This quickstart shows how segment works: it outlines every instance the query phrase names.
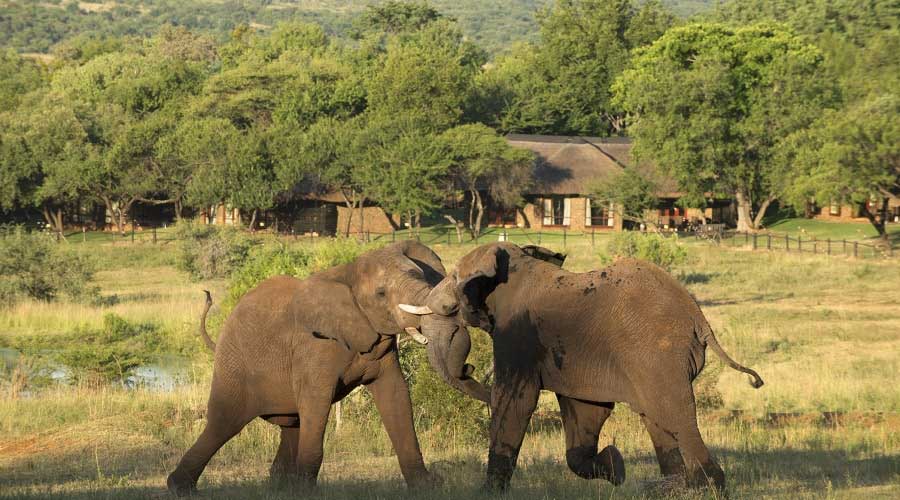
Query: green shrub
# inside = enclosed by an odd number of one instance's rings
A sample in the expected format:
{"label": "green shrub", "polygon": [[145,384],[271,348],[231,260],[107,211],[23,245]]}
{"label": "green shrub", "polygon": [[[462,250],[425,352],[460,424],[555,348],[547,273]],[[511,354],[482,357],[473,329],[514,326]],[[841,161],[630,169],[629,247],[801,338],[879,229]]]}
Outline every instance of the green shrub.
{"label": "green shrub", "polygon": [[156,324],[131,322],[113,313],[104,315],[102,328],[78,328],[67,334],[49,336],[41,335],[28,336],[0,337],[0,347],[12,348],[26,356],[40,358],[67,369],[69,373],[69,382],[98,384],[124,380],[138,367],[152,362],[162,354],[172,352],[168,335]]}
{"label": "green shrub", "polygon": [[242,296],[267,278],[278,275],[289,275],[302,279],[316,272],[352,261],[367,250],[374,248],[374,245],[366,245],[351,239],[328,239],[314,245],[276,246],[261,246],[254,248],[234,271],[229,282],[229,301],[235,303]]}
{"label": "green shrub", "polygon": [[688,256],[687,251],[678,243],[677,236],[666,237],[658,234],[647,234],[630,231],[623,231],[612,236],[607,248],[609,255],[616,257],[631,257],[649,261],[669,271],[673,266],[685,263]]}
{"label": "green shrub", "polygon": [[18,227],[0,232],[0,276],[4,276],[0,283],[0,303],[9,305],[24,297],[47,301],[55,300],[60,294],[79,301],[95,299],[99,294],[99,288],[91,284],[96,268],[94,260],[59,244],[47,233],[29,233]]}
{"label": "green shrub", "polygon": [[178,269],[186,272],[195,280],[199,280],[226,277],[243,263],[256,241],[243,231],[238,228],[196,224],[192,222],[186,221],[179,224],[176,229],[176,236],[180,244],[176,265]]}
{"label": "green shrub", "polygon": [[[413,402],[415,421],[428,432],[435,432],[443,438],[450,437],[455,441],[475,444],[486,442],[488,434],[490,417],[487,405],[461,393],[447,384],[430,365],[424,348],[412,342],[406,342],[401,352],[401,363],[405,366]],[[472,347],[467,362],[475,367],[474,378],[484,381],[493,366],[493,354],[491,340],[488,334],[478,329],[470,329]]]}

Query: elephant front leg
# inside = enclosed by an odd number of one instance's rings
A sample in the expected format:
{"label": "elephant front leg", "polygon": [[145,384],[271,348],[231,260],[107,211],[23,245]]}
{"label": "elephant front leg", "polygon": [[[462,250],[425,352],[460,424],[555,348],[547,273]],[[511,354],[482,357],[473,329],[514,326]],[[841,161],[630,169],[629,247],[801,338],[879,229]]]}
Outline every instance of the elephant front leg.
{"label": "elephant front leg", "polygon": [[270,469],[270,476],[275,479],[296,473],[296,463],[298,451],[299,435],[299,431],[298,427],[283,427],[281,429],[281,439],[277,453]]}
{"label": "elephant front leg", "polygon": [[577,475],[585,479],[593,479],[602,478],[617,486],[625,481],[625,465],[620,452],[613,446],[608,446],[598,453],[597,449],[599,436],[602,427],[614,408],[614,403],[591,403],[557,395],[566,437],[566,458],[568,467]]}
{"label": "elephant front leg", "polygon": [[499,373],[492,391],[491,406],[492,418],[490,432],[491,441],[489,450],[487,474],[484,490],[501,491],[507,489],[512,475],[515,469],[520,448],[532,414],[536,406],[540,390],[540,386],[536,375],[529,374],[525,376],[507,377]]}
{"label": "elephant front leg", "polygon": [[299,480],[308,486],[315,486],[324,455],[323,444],[326,427],[330,412],[334,390],[330,392],[318,391],[307,391],[298,403],[300,421],[296,462],[296,471]]}
{"label": "elephant front leg", "polygon": [[409,487],[432,486],[437,479],[426,470],[414,427],[411,401],[407,384],[403,376],[396,353],[392,352],[382,358],[379,376],[367,386],[373,397],[375,403],[398,458],[401,471]]}

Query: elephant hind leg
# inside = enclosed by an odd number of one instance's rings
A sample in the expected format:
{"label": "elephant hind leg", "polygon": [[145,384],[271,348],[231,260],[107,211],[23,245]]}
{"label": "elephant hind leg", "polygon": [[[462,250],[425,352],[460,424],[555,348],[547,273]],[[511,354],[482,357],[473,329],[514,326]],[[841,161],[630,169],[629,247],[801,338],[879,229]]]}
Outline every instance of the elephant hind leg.
{"label": "elephant hind leg", "polygon": [[566,458],[569,468],[577,475],[585,479],[593,479],[602,478],[617,486],[625,481],[624,459],[614,446],[608,446],[598,453],[598,439],[602,427],[614,408],[614,403],[591,403],[557,395],[566,436]]}
{"label": "elephant hind leg", "polygon": [[281,426],[281,435],[279,447],[270,470],[270,476],[273,478],[295,475],[297,471],[297,465],[296,464],[299,440],[299,426],[291,427]]}
{"label": "elephant hind leg", "polygon": [[[673,437],[677,443],[684,465],[686,482],[689,487],[703,487],[711,485],[722,491],[725,487],[725,479],[723,471],[713,458],[703,440],[697,424],[695,403],[690,384],[685,384],[684,388],[643,400],[643,410],[642,414],[656,424],[659,429]],[[666,385],[657,385],[658,388]]]}
{"label": "elephant hind leg", "polygon": [[657,457],[660,468],[661,474],[665,476],[679,475],[684,476],[685,472],[684,462],[679,449],[678,443],[673,435],[666,431],[658,424],[643,414],[642,419],[646,429],[650,435]]}
{"label": "elephant hind leg", "polygon": [[179,496],[189,494],[195,490],[198,479],[212,457],[227,441],[240,432],[253,417],[232,418],[233,417],[210,412],[206,426],[194,445],[186,452],[175,469],[168,477],[167,484],[170,491]]}

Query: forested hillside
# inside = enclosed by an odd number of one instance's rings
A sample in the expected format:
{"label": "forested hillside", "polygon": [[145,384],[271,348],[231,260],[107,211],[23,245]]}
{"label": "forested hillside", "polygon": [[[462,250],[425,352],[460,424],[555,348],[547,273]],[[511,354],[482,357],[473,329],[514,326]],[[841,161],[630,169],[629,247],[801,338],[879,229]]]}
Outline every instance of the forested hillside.
{"label": "forested hillside", "polygon": [[[301,20],[319,23],[331,34],[346,34],[352,30],[353,20],[370,4],[384,4],[384,0],[361,1],[344,0],[123,0],[92,2],[80,2],[72,0],[50,0],[43,2],[28,0],[0,0],[0,46],[11,47],[21,52],[46,52],[57,42],[75,36],[90,36],[95,37],[128,35],[150,36],[163,24],[182,25],[194,31],[211,33],[221,41],[227,40],[228,33],[240,23],[247,23],[259,29],[266,29],[283,20]],[[457,19],[464,33],[491,53],[497,53],[519,40],[535,41],[537,31],[536,12],[548,4],[550,0],[510,0],[496,1],[468,0],[431,0],[430,4],[442,12]],[[715,0],[664,0],[663,4],[679,15],[686,16],[708,9]]]}

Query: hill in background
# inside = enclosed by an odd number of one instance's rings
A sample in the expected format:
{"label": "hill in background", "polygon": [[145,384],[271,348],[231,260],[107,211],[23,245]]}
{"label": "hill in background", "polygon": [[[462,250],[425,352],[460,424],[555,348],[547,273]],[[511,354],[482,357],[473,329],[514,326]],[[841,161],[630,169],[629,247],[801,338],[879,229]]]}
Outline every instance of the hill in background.
{"label": "hill in background", "polygon": [[[14,49],[20,52],[46,53],[56,43],[77,35],[94,37],[132,35],[148,36],[165,24],[183,25],[193,30],[211,33],[221,40],[238,24],[245,23],[259,29],[265,29],[282,20],[301,19],[319,23],[332,33],[341,34],[348,32],[355,17],[364,10],[366,5],[384,3],[384,0],[363,1],[348,0],[121,0],[102,2],[81,2],[70,0],[0,0],[0,46]],[[491,53],[498,53],[517,41],[534,39],[537,34],[536,11],[553,0],[431,0],[431,4],[443,13],[457,19],[465,33],[474,41]],[[685,17],[712,8],[716,0],[662,0],[675,13]]]}

